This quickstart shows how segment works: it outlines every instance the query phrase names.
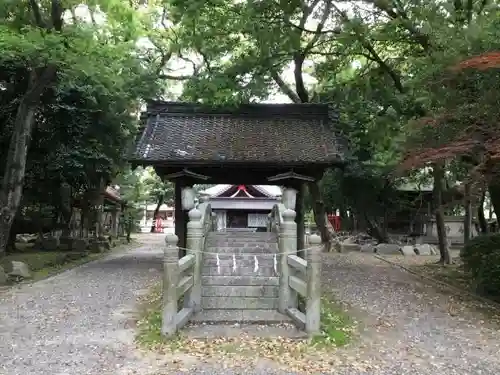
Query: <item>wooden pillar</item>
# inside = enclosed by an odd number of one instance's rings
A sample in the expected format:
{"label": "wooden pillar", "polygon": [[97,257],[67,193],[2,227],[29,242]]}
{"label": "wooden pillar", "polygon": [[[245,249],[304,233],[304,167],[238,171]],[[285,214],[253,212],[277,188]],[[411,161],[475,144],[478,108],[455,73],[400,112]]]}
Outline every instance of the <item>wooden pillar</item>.
{"label": "wooden pillar", "polygon": [[301,182],[297,184],[297,191],[295,211],[296,213],[297,235],[297,244],[298,256],[304,258],[305,256],[304,252],[302,251],[305,247],[305,211],[304,207],[305,191],[305,185]]}
{"label": "wooden pillar", "polygon": [[187,228],[186,217],[184,210],[182,206],[182,189],[184,185],[183,181],[177,178],[174,183],[175,185],[175,197],[174,201],[175,213],[175,233],[178,238],[179,256],[180,257],[184,256],[184,252],[183,250],[186,246],[186,232]]}

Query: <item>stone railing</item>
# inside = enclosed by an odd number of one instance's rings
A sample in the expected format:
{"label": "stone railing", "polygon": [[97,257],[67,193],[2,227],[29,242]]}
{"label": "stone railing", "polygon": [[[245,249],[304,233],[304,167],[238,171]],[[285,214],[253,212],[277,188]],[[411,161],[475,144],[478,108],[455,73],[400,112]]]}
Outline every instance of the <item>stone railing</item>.
{"label": "stone railing", "polygon": [[[201,285],[202,253],[205,242],[205,237],[211,227],[206,221],[212,222],[211,215],[211,205],[206,205],[203,213],[199,209],[195,208],[189,211],[189,220],[187,227],[186,255],[179,260],[177,243],[179,239],[174,235],[167,235],[164,255],[163,290],[162,334],[166,336],[173,335],[188,322],[192,314],[201,310]],[[182,297],[184,304],[178,306]]]}
{"label": "stone railing", "polygon": [[[321,240],[319,236],[315,235],[308,236],[308,248],[304,250],[305,255],[305,259],[297,256],[297,225],[295,222],[296,212],[290,209],[285,209],[281,214],[282,220],[279,230],[280,273],[279,286],[279,311],[290,316],[299,328],[303,329],[310,335],[318,334],[320,332],[321,290],[320,284],[321,264]],[[298,308],[298,297],[299,295],[305,298],[305,312],[301,312]]]}

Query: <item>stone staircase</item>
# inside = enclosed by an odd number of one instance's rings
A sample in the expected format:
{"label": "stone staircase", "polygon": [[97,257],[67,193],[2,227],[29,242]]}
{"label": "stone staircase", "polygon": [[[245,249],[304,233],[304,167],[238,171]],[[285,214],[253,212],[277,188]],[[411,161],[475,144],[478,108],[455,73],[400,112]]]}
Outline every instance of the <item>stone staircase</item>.
{"label": "stone staircase", "polygon": [[276,255],[278,251],[276,234],[268,232],[227,232],[221,233],[213,232],[208,235],[203,256],[202,279],[202,296],[201,303],[202,311],[193,317],[192,322],[217,323],[251,323],[262,324],[289,322],[289,318],[277,312],[278,304],[278,276],[276,271],[279,260]]}

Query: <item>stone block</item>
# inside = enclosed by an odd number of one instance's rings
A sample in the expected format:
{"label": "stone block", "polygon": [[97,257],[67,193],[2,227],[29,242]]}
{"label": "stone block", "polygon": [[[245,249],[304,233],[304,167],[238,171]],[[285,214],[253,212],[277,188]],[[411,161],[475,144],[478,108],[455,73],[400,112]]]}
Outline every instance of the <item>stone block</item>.
{"label": "stone block", "polygon": [[[285,315],[273,310],[225,310],[220,309],[216,310],[204,310],[193,316],[192,321],[196,323],[203,323],[214,324],[221,323],[228,324],[242,323],[244,322],[256,324],[265,324],[267,325],[272,324],[289,323],[292,319]],[[235,327],[239,328],[241,327],[237,326]]]}
{"label": "stone block", "polygon": [[59,238],[53,237],[49,237],[47,238],[43,238],[40,243],[41,248],[46,251],[54,251],[58,250],[60,245],[60,241]]}
{"label": "stone block", "polygon": [[73,250],[73,238],[69,237],[60,237],[59,240],[59,250],[64,251],[69,251]]}
{"label": "stone block", "polygon": [[419,255],[435,255],[438,253],[437,249],[433,246],[429,244],[421,244],[415,246],[415,252]]}
{"label": "stone block", "polygon": [[81,252],[85,252],[88,248],[89,244],[88,240],[80,238],[75,238],[74,240],[73,238],[72,249],[75,251]]}
{"label": "stone block", "polygon": [[23,279],[27,278],[31,278],[31,273],[29,268],[28,265],[23,262],[17,261],[12,261],[12,269],[9,273],[9,276],[16,278],[23,278]]}
{"label": "stone block", "polygon": [[402,253],[401,249],[401,245],[395,244],[393,244],[381,243],[374,247],[376,253],[382,255],[397,255]]}
{"label": "stone block", "polygon": [[233,269],[232,265],[222,265],[221,263],[220,267],[214,266],[206,266],[202,267],[202,275],[205,276],[253,276],[270,277],[277,276],[274,271],[274,267],[270,266],[259,266],[256,272],[254,266],[245,266],[237,265],[236,270]]}
{"label": "stone block", "polygon": [[406,256],[416,255],[415,248],[413,245],[405,245],[401,247],[402,254]]}
{"label": "stone block", "polygon": [[[274,265],[274,254],[234,254],[234,259],[232,254],[224,254],[220,253],[219,256],[219,264],[222,266],[228,266],[232,267],[234,263],[237,267],[240,266],[254,266],[255,260],[256,258],[259,266],[265,266],[269,267]],[[203,266],[217,266],[217,254],[206,254],[203,258]],[[276,261],[279,262],[278,256],[276,256]]]}
{"label": "stone block", "polygon": [[278,298],[278,286],[202,286],[202,297],[233,297],[237,298],[244,297],[265,297]]}
{"label": "stone block", "polygon": [[375,251],[375,247],[373,245],[369,244],[365,244],[360,246],[360,252],[367,253],[374,253]]}
{"label": "stone block", "polygon": [[106,251],[106,249],[109,249],[109,243],[110,242],[106,241],[95,240],[90,243],[90,251],[93,253],[100,253]]}
{"label": "stone block", "polygon": [[202,285],[207,286],[272,286],[278,286],[279,282],[279,277],[244,276],[218,276],[202,276]]}
{"label": "stone block", "polygon": [[202,297],[202,309],[240,309],[244,310],[267,309],[272,310],[278,308],[278,298],[248,297],[243,297],[239,298],[229,297]]}
{"label": "stone block", "polygon": [[7,284],[8,278],[6,273],[3,267],[1,265],[0,267],[0,286],[5,285]]}

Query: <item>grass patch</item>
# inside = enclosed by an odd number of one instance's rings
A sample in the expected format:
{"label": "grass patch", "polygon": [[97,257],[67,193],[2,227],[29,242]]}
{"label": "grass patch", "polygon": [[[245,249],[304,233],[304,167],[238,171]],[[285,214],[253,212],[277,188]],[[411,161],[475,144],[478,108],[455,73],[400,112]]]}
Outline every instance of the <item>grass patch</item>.
{"label": "grass patch", "polygon": [[230,354],[235,353],[241,354],[245,353],[257,356],[278,358],[285,353],[293,353],[297,356],[302,357],[308,353],[319,351],[330,351],[349,343],[355,330],[355,322],[339,307],[325,297],[322,301],[321,324],[322,333],[310,339],[304,340],[297,340],[281,338],[271,338],[273,339],[248,337],[232,338],[222,338],[202,340],[190,340],[180,333],[172,338],[166,339],[161,334],[161,304],[162,300],[161,285],[156,285],[151,290],[149,294],[143,298],[140,305],[139,318],[137,325],[138,331],[136,341],[139,346],[147,349],[174,352],[201,353],[205,351],[211,355],[218,353]]}
{"label": "grass patch", "polygon": [[[103,257],[113,251],[122,249],[127,244],[122,242],[117,242],[118,246],[108,251],[100,253],[79,252],[71,251],[41,251],[31,246],[20,246],[16,244],[17,249],[22,251],[7,255],[0,259],[0,263],[7,271],[10,267],[11,261],[19,261],[27,264],[32,274],[32,278],[28,281],[35,281],[43,279],[61,272]],[[11,285],[15,283],[11,281]]]}
{"label": "grass patch", "polygon": [[321,334],[314,337],[312,341],[313,344],[323,347],[339,347],[347,345],[350,341],[355,330],[356,322],[348,316],[346,312],[328,298],[323,297],[321,307]]}
{"label": "grass patch", "polygon": [[444,266],[439,264],[430,264],[415,266],[412,267],[413,270],[426,276],[433,278],[437,280],[467,291],[474,292],[473,283],[469,276],[465,271],[462,264],[459,262],[453,264]]}
{"label": "grass patch", "polygon": [[205,363],[211,361],[229,368],[235,367],[239,369],[254,365],[260,360],[269,360],[279,367],[285,368],[289,371],[311,373],[329,373],[341,360],[336,354],[336,349],[341,346],[346,345],[350,340],[354,331],[354,322],[334,303],[325,298],[322,302],[322,334],[310,339],[304,339],[300,340],[280,337],[264,338],[243,336],[233,337],[220,337],[208,339],[191,339],[180,333],[168,340],[161,335],[161,285],[156,285],[147,296],[143,297],[140,306],[140,318],[137,324],[138,331],[136,341],[139,347],[176,358],[185,355],[196,358]]}

